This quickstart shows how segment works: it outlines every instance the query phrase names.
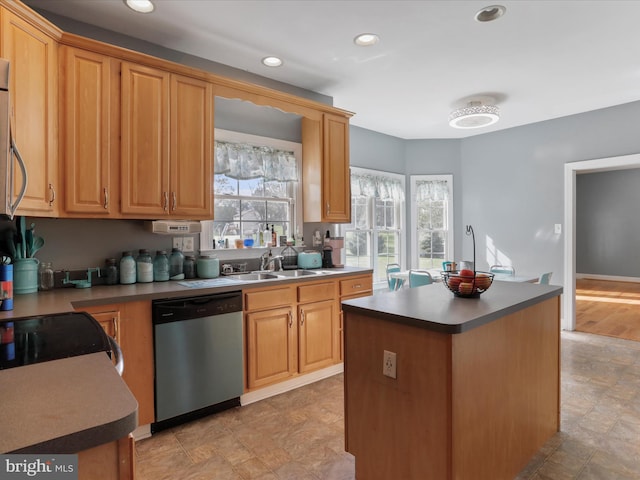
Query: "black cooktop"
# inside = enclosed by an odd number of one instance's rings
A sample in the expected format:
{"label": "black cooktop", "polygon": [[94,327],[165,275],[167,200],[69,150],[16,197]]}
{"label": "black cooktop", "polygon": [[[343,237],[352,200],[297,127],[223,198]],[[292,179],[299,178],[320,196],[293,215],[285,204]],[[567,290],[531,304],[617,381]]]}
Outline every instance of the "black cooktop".
{"label": "black cooktop", "polygon": [[94,353],[103,351],[110,352],[110,345],[106,334],[98,322],[89,314],[82,312],[70,312],[59,314],[0,320],[0,370],[80,355]]}

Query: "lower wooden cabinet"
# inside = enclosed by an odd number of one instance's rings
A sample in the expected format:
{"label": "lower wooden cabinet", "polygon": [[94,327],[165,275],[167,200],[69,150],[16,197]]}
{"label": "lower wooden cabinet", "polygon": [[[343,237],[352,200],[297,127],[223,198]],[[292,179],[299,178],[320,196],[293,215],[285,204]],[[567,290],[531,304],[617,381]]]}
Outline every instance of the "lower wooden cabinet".
{"label": "lower wooden cabinet", "polygon": [[247,337],[246,360],[247,369],[246,388],[250,390],[279,382],[300,374],[306,373],[335,364],[340,362],[339,331],[339,322],[337,300],[337,285],[335,279],[321,282],[314,281],[293,285],[250,290],[244,293],[245,319]]}
{"label": "lower wooden cabinet", "polygon": [[129,436],[121,439],[79,452],[78,457],[78,480],[134,480],[135,476],[135,448],[133,436]]}
{"label": "lower wooden cabinet", "polygon": [[121,347],[124,359],[124,366],[123,379],[138,402],[139,406],[138,415],[138,425],[146,425],[151,423],[155,420],[154,407],[154,376],[153,333],[150,301],[135,301],[108,305],[76,308],[76,310],[85,311],[93,316],[103,327],[107,333],[116,339]]}
{"label": "lower wooden cabinet", "polygon": [[373,294],[373,277],[372,273],[367,275],[364,275],[352,277],[346,279],[340,280],[340,302],[339,325],[339,331],[340,341],[339,345],[340,353],[339,355],[340,361],[344,361],[344,318],[341,303],[343,301],[371,295]]}

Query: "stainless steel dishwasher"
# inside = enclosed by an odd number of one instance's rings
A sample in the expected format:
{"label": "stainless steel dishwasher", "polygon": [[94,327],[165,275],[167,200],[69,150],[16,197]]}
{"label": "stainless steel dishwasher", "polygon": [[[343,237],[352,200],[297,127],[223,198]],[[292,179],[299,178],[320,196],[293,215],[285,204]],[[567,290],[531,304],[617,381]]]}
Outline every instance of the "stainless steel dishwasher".
{"label": "stainless steel dishwasher", "polygon": [[243,391],[243,345],[242,322],[242,298],[240,290],[221,294],[153,301],[153,318],[155,365],[155,422],[150,428],[154,432],[232,407],[240,405],[240,396]]}

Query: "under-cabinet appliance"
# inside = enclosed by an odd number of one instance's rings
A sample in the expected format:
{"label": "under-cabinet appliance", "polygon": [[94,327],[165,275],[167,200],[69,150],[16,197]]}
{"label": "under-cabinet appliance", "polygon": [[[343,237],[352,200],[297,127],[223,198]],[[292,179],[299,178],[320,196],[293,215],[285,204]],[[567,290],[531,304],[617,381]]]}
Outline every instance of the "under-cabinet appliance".
{"label": "under-cabinet appliance", "polygon": [[240,397],[243,392],[243,362],[242,295],[240,290],[212,295],[153,301],[153,316],[155,371],[155,421],[151,426],[152,433],[222,410],[240,405]]}
{"label": "under-cabinet appliance", "polygon": [[84,312],[69,312],[57,314],[5,319],[0,321],[0,370],[95,353],[104,352],[116,360],[116,368],[121,375],[124,367],[122,354],[119,345],[104,330],[98,322],[90,315]]}
{"label": "under-cabinet appliance", "polygon": [[[0,58],[0,215],[7,215],[12,219],[26,191],[27,183],[27,174],[25,165],[19,153],[12,136],[10,117],[9,66],[9,61],[4,59]],[[14,169],[16,162],[22,173],[22,184],[19,192],[14,200],[14,186],[16,175]],[[14,163],[14,156],[16,160]]]}

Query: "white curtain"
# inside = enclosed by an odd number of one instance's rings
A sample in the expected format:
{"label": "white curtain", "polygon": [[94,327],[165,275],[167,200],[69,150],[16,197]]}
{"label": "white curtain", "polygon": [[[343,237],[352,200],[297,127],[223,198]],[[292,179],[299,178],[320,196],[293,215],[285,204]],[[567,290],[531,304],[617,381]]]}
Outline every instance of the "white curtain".
{"label": "white curtain", "polygon": [[419,201],[429,200],[434,201],[438,201],[447,200],[449,193],[448,182],[445,180],[425,180],[416,182],[416,200]]}
{"label": "white curtain", "polygon": [[270,147],[215,141],[214,173],[223,174],[233,178],[243,180],[264,177],[265,181],[298,181],[298,173],[297,162],[293,152],[280,150]]}
{"label": "white curtain", "polygon": [[401,180],[381,175],[371,174],[367,174],[351,172],[351,184],[352,196],[376,197],[382,200],[387,200],[404,201],[405,195]]}

